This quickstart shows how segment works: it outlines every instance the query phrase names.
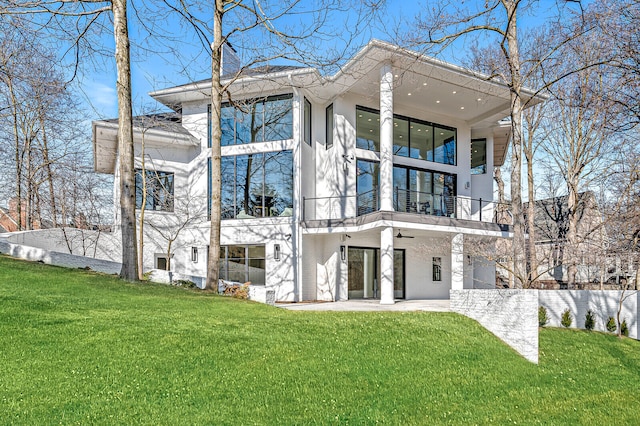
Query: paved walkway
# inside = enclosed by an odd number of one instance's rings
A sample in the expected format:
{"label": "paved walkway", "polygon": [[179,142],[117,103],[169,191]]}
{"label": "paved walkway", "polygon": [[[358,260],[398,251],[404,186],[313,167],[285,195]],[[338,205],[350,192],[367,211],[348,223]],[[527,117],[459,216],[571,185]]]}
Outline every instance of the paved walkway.
{"label": "paved walkway", "polygon": [[333,302],[313,302],[291,303],[279,303],[275,306],[291,310],[322,311],[391,311],[419,311],[446,312],[450,312],[450,301],[446,299],[444,300],[399,300],[393,305],[381,305],[378,300],[353,300]]}

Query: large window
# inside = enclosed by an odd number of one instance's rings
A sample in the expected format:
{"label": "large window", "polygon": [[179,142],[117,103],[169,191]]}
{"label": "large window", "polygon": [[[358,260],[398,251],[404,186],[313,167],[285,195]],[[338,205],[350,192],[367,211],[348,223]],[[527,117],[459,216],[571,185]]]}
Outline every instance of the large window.
{"label": "large window", "polygon": [[221,165],[222,187],[221,201],[222,219],[246,219],[260,217],[292,216],[293,210],[293,161],[292,150],[284,151],[222,157]]}
{"label": "large window", "polygon": [[[136,209],[142,209],[144,200],[144,210],[167,211],[173,211],[174,207],[174,173],[152,170],[144,170],[144,176],[145,178],[143,183],[143,171],[140,169],[136,169],[135,181]],[[143,200],[144,196],[144,188],[146,185],[146,199]]]}
{"label": "large window", "polygon": [[452,217],[456,217],[455,204],[456,175],[398,166],[394,166],[393,173],[394,197],[394,206],[396,211]]}
{"label": "large window", "polygon": [[[394,115],[393,149],[394,155],[403,156],[445,164],[456,165],[456,129],[412,118]],[[357,148],[375,151],[380,151],[379,118],[379,111],[359,106],[356,109],[356,131],[357,137],[356,144]]]}
{"label": "large window", "polygon": [[[221,111],[221,125],[222,133],[221,142],[222,146],[291,139],[293,134],[292,107],[292,94],[286,94],[277,96],[239,101],[232,103],[223,103]],[[209,146],[211,146],[211,115],[209,111]]]}
{"label": "large window", "polygon": [[265,245],[230,245],[230,246],[220,246],[220,278],[225,280],[244,283],[249,282],[254,285],[265,285]]}
{"label": "large window", "polygon": [[484,174],[487,172],[486,157],[486,139],[472,139],[471,148],[471,174]]}

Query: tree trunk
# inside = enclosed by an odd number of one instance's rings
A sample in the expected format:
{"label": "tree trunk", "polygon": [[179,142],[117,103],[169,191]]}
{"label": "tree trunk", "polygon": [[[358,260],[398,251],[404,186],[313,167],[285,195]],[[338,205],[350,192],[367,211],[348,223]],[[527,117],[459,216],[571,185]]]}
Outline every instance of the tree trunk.
{"label": "tree trunk", "polygon": [[141,169],[140,173],[141,177],[142,192],[142,196],[139,219],[139,242],[138,254],[138,276],[139,280],[143,280],[144,268],[144,227],[145,213],[147,198],[146,166],[145,161],[145,129],[142,133],[141,144]]}
{"label": "tree trunk", "polygon": [[513,229],[514,235],[512,249],[513,267],[515,281],[514,285],[519,288],[527,286],[524,264],[525,260],[524,252],[525,244],[525,229],[523,217],[521,189],[522,149],[522,133],[523,113],[521,93],[522,82],[517,34],[516,13],[519,1],[510,0],[502,0],[508,17],[508,22],[506,34],[507,47],[508,51],[505,55],[508,61],[511,77],[511,83],[510,88],[511,100],[512,161],[511,182],[511,198],[513,218]]}
{"label": "tree trunk", "polygon": [[212,76],[211,99],[211,190],[210,198],[211,206],[211,223],[209,253],[207,272],[206,289],[217,289],[219,276],[220,252],[221,199],[221,117],[222,87],[220,81],[222,36],[223,0],[215,0],[214,15],[214,37],[212,45]]}
{"label": "tree trunk", "polygon": [[[579,199],[578,198],[577,186],[572,178],[569,183],[568,188],[568,219],[567,242],[567,249],[565,252],[565,258],[567,261],[567,284],[569,288],[572,288],[576,282],[578,257],[578,246],[577,223],[579,219],[578,208]],[[571,168],[568,172],[572,175]]]}
{"label": "tree trunk", "polygon": [[135,180],[132,117],[131,92],[130,58],[126,6],[126,0],[112,0],[112,6],[114,23],[115,53],[117,72],[118,124],[118,143],[120,182],[120,198],[122,249],[122,266],[120,277],[126,280],[133,281],[138,279],[135,206]]}
{"label": "tree trunk", "polygon": [[535,240],[536,240],[535,233],[535,190],[534,183],[533,160],[533,148],[531,138],[532,136],[529,132],[529,139],[527,142],[527,148],[525,151],[525,155],[527,162],[528,201],[527,210],[527,222],[526,226],[528,230],[527,251],[528,279],[530,284],[532,284],[538,279],[538,267]]}

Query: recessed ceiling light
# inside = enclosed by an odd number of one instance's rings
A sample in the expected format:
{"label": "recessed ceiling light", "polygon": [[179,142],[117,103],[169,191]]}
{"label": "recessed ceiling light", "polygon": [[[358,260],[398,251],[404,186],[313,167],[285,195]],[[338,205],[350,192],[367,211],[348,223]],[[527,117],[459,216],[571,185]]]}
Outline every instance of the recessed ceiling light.
{"label": "recessed ceiling light", "polygon": [[412,129],[415,127],[413,125],[409,127]]}
{"label": "recessed ceiling light", "polygon": [[435,102],[439,104],[440,102],[440,100],[438,100]]}
{"label": "recessed ceiling light", "polygon": [[406,95],[411,96],[412,94],[410,92]]}
{"label": "recessed ceiling light", "polygon": [[401,136],[400,134],[399,138],[403,138],[402,134]]}
{"label": "recessed ceiling light", "polygon": [[368,120],[369,122],[372,121],[370,117]]}
{"label": "recessed ceiling light", "polygon": [[362,118],[362,114],[359,114],[358,117],[361,118]]}
{"label": "recessed ceiling light", "polygon": [[444,133],[442,132],[440,132],[440,135],[444,135]]}
{"label": "recessed ceiling light", "polygon": [[460,109],[463,110],[466,108],[463,106],[461,106]]}
{"label": "recessed ceiling light", "polygon": [[483,100],[481,98],[477,98],[478,103],[479,102]]}
{"label": "recessed ceiling light", "polygon": [[427,86],[427,83],[425,82],[423,82],[423,86]]}
{"label": "recessed ceiling light", "polygon": [[370,132],[373,132],[372,128],[371,130],[370,128]]}
{"label": "recessed ceiling light", "polygon": [[393,76],[396,78],[398,78],[398,75],[396,74]]}
{"label": "recessed ceiling light", "polygon": [[420,130],[422,129],[418,129],[418,132],[422,131]]}
{"label": "recessed ceiling light", "polygon": [[455,90],[451,93],[456,94],[457,92]]}

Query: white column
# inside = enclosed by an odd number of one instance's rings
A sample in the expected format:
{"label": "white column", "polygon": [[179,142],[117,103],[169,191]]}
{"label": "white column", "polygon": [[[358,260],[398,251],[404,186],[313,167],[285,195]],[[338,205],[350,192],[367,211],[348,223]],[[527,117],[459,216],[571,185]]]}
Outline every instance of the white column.
{"label": "white column", "polygon": [[393,254],[394,248],[394,242],[393,227],[386,227],[381,230],[380,253],[380,266],[381,270],[380,277],[380,304],[386,305],[395,303],[394,296],[394,258]]}
{"label": "white column", "polygon": [[393,72],[390,64],[385,64],[380,71],[380,178],[380,210],[385,211],[393,211]]}
{"label": "white column", "polygon": [[464,243],[464,235],[459,233],[453,236],[451,243],[451,290],[462,290],[464,287],[464,255],[463,251]]}

